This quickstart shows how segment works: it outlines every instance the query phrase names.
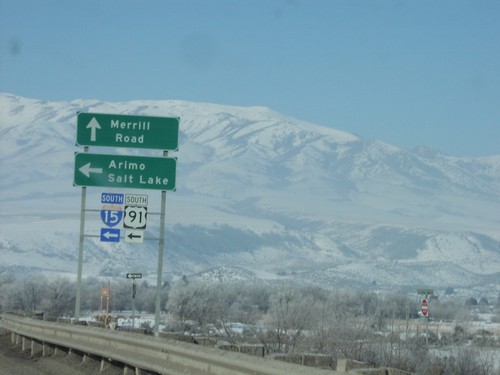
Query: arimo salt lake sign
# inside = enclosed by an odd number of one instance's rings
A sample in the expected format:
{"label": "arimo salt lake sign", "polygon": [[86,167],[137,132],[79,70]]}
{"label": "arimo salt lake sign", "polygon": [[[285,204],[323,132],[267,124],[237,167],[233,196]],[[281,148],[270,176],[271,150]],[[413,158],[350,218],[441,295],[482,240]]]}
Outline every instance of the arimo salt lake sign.
{"label": "arimo salt lake sign", "polygon": [[111,155],[82,153],[76,153],[75,158],[74,181],[74,186],[97,186],[121,188],[167,190],[175,190],[176,178],[176,158],[160,158],[136,156]]}

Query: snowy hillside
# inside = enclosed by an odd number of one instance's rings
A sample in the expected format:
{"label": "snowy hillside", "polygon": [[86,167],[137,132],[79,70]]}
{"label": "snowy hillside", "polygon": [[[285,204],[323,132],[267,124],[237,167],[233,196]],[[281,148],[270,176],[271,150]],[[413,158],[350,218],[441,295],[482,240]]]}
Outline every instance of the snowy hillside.
{"label": "snowy hillside", "polygon": [[[164,270],[168,279],[216,268],[240,270],[242,274],[260,278],[294,278],[330,286],[349,285],[467,287],[500,281],[500,155],[482,158],[456,158],[425,147],[410,151],[329,128],[297,120],[261,107],[246,108],[177,101],[135,101],[119,103],[105,103],[93,100],[78,100],[70,102],[45,102],[2,93],[0,97],[0,157],[2,176],[0,184],[0,270],[21,273],[37,271],[70,275],[76,273],[81,189],[73,186],[74,152],[83,149],[76,146],[76,112],[86,112],[181,117],[179,151],[168,154],[177,157],[177,191],[167,193],[167,221]],[[154,280],[158,247],[157,241],[147,241],[142,245],[104,243],[95,238],[86,238],[83,274],[121,276],[126,272],[141,272]],[[92,147],[90,152],[161,156],[160,152]],[[106,188],[88,188],[87,208],[100,209],[100,192],[119,190]],[[86,234],[97,234],[102,224],[98,213],[88,212],[86,223]],[[149,195],[151,212],[159,210],[159,193],[154,191],[129,191]],[[158,217],[150,214],[146,234],[157,238]]]}

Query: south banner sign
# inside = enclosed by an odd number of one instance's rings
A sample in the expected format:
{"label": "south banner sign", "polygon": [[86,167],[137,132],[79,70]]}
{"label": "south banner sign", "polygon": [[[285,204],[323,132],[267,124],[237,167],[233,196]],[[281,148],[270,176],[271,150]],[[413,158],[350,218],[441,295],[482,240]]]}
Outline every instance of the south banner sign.
{"label": "south banner sign", "polygon": [[106,204],[115,204],[120,205],[124,203],[124,194],[114,193],[102,193],[101,196],[101,203]]}
{"label": "south banner sign", "polygon": [[175,117],[165,117],[143,116],[111,114],[91,113],[81,112],[77,114],[77,135],[76,144],[82,146],[96,146],[119,147],[152,149],[173,150],[178,150],[179,126],[179,118]]}
{"label": "south banner sign", "polygon": [[74,186],[98,186],[119,188],[142,189],[169,190],[175,190],[176,178],[176,158],[163,158],[132,156],[96,154],[84,153],[75,153]]}

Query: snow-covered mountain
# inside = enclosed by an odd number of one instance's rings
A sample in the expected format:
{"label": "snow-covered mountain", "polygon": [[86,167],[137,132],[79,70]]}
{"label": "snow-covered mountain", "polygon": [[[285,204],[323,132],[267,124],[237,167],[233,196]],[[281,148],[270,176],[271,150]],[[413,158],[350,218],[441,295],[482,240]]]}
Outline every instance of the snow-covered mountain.
{"label": "snow-covered mountain", "polygon": [[[82,149],[75,145],[77,111],[87,112],[181,117],[179,151],[168,154],[177,157],[177,191],[167,193],[167,217],[164,272],[167,279],[218,268],[249,278],[293,278],[329,286],[344,286],[469,287],[500,282],[500,155],[480,158],[456,158],[426,147],[409,151],[333,129],[297,120],[262,107],[247,108],[169,100],[106,103],[95,100],[77,100],[69,102],[46,102],[1,93],[0,98],[0,157],[2,177],[0,184],[0,270],[22,273],[35,271],[75,275],[77,264],[81,189],[73,186],[74,152]],[[155,279],[158,241],[147,241],[143,244],[105,243],[96,238],[85,238],[84,275],[123,276],[125,272],[140,272]],[[86,213],[86,234],[97,234],[102,226],[99,214],[101,192],[121,190],[88,187],[87,208],[97,210]],[[149,195],[148,235],[158,237],[159,191],[129,191]],[[161,156],[161,152],[93,147],[89,152]]]}

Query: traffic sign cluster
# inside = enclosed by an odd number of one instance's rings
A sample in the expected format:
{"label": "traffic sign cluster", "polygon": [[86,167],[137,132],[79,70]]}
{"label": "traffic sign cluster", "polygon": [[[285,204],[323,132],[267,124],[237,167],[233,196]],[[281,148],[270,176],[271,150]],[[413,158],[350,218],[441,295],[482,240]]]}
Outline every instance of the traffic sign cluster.
{"label": "traffic sign cluster", "polygon": [[[171,191],[176,189],[176,158],[139,156],[133,155],[101,154],[88,153],[86,148],[85,152],[75,152],[74,185],[85,187],[92,186],[101,187]],[[77,116],[77,131],[76,144],[80,146],[97,146],[139,148],[145,149],[178,150],[179,118],[144,116],[138,116],[80,112]],[[119,242],[122,234],[118,224],[123,223],[123,237],[126,243],[140,243],[144,242],[144,232],[146,228],[148,195],[128,194],[102,193],[101,198],[102,207],[100,211],[101,219],[105,226],[100,230],[100,240],[104,242]]]}
{"label": "traffic sign cluster", "polygon": [[144,232],[146,228],[147,220],[147,209],[148,195],[124,194],[102,193],[101,198],[101,203],[110,200],[117,202],[139,202],[135,205],[125,205],[123,210],[121,205],[117,204],[109,205],[103,205],[100,212],[101,220],[107,227],[101,228],[100,239],[103,242],[119,242],[121,237],[121,232],[120,228],[114,228],[121,222],[123,222],[124,235],[123,238],[126,243],[143,243],[144,239]]}
{"label": "traffic sign cluster", "polygon": [[[155,306],[155,331],[159,333],[161,292],[163,264],[166,190],[175,190],[176,182],[176,158],[166,158],[168,150],[178,151],[179,118],[175,117],[170,118],[146,116],[136,116],[113,114],[83,113],[77,114],[77,131],[76,144],[84,147],[84,152],[76,152],[73,185],[82,187],[81,212],[76,295],[75,302],[75,320],[80,319],[82,274],[85,230],[86,190],[87,186],[93,186],[128,189],[150,189],[161,190],[160,232],[159,241],[157,283]],[[147,195],[141,195],[102,193],[100,215],[105,227],[100,230],[100,240],[106,242],[119,242],[122,237],[119,225],[122,221],[125,242],[143,243],[147,220]],[[119,147],[163,150],[163,157],[158,158],[146,156],[88,153],[89,146]],[[140,274],[135,274],[134,281]]]}

